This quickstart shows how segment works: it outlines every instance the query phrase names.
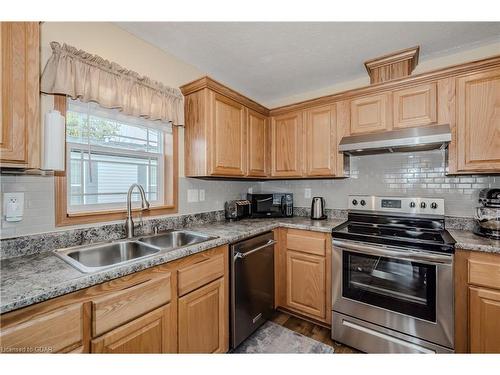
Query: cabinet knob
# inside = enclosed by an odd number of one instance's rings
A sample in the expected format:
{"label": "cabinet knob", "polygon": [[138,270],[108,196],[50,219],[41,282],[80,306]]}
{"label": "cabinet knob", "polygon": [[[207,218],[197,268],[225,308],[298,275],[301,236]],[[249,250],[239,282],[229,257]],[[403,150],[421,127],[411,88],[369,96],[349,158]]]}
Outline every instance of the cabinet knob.
{"label": "cabinet knob", "polygon": [[355,207],[358,203],[359,202],[355,199],[354,200],[353,198],[352,203]]}
{"label": "cabinet knob", "polygon": [[410,206],[409,204],[410,208],[415,208],[416,205],[415,202],[410,202]]}
{"label": "cabinet knob", "polygon": [[421,202],[420,207],[423,209],[427,208],[426,207],[426,203],[425,202]]}
{"label": "cabinet knob", "polygon": [[365,200],[361,200],[360,202],[361,206],[365,206],[366,204]]}
{"label": "cabinet knob", "polygon": [[432,208],[430,209],[437,209],[438,206],[436,202],[432,202],[430,207]]}

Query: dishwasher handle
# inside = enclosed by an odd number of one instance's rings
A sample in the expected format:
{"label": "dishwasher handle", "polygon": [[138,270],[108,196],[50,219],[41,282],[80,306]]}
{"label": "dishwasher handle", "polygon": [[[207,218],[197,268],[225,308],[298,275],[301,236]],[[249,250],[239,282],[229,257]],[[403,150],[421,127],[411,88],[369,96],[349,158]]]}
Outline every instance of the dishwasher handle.
{"label": "dishwasher handle", "polygon": [[243,259],[248,256],[252,254],[268,247],[272,246],[277,243],[276,242],[275,240],[269,240],[266,244],[259,246],[249,251],[244,253],[238,252],[234,254],[234,259]]}

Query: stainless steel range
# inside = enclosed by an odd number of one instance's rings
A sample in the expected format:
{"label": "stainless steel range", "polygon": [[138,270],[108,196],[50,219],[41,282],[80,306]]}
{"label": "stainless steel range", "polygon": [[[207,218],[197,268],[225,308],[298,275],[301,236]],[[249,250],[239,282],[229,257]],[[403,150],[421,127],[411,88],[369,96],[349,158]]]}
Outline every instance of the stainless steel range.
{"label": "stainless steel range", "polygon": [[332,296],[333,305],[332,326],[332,339],[369,353],[453,353],[454,343],[454,303],[453,272],[454,240],[445,229],[444,218],[444,201],[440,199],[363,196],[349,196],[349,220],[333,229]]}

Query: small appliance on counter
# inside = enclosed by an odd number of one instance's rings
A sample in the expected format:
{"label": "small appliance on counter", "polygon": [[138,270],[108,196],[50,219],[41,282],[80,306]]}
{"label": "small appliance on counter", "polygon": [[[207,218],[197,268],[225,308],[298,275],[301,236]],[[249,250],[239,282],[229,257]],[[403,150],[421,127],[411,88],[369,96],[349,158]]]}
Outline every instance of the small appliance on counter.
{"label": "small appliance on counter", "polygon": [[261,194],[247,194],[247,198],[251,203],[251,218],[276,217],[293,217],[293,194],[289,193],[263,193]]}
{"label": "small appliance on counter", "polygon": [[476,208],[475,218],[476,220],[473,232],[482,236],[500,240],[500,188],[487,188],[480,191],[478,200],[481,205]]}
{"label": "small appliance on counter", "polygon": [[323,220],[327,218],[327,217],[324,212],[326,203],[325,204],[325,199],[322,197],[314,197],[312,198],[311,211],[311,219],[316,220]]}
{"label": "small appliance on counter", "polygon": [[250,217],[251,211],[251,204],[249,200],[233,200],[225,202],[224,206],[225,214],[225,219],[232,221],[238,220]]}

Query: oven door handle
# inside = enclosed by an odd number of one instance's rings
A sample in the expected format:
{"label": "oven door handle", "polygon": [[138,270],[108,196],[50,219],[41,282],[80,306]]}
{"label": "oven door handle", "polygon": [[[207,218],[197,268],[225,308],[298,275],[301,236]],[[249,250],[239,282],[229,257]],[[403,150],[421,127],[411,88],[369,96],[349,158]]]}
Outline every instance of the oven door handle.
{"label": "oven door handle", "polygon": [[434,264],[452,264],[453,258],[451,255],[439,254],[410,250],[399,251],[395,249],[369,244],[346,241],[342,241],[334,238],[332,242],[334,246],[336,246],[348,250],[369,255],[382,256],[412,261],[419,261]]}

